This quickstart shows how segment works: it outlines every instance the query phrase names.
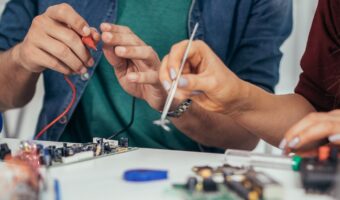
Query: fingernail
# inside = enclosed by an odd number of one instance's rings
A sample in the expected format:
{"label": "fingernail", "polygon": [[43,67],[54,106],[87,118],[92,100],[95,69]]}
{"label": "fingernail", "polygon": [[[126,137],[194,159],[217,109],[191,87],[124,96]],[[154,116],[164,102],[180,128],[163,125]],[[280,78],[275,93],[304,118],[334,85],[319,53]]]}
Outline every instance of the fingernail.
{"label": "fingernail", "polygon": [[110,30],[111,27],[110,24],[106,23],[102,23],[102,28],[108,30],[106,31]]}
{"label": "fingernail", "polygon": [[288,147],[291,148],[293,148],[297,146],[300,142],[300,138],[298,137],[296,137],[288,143]]}
{"label": "fingernail", "polygon": [[287,144],[287,140],[285,139],[284,139],[280,142],[279,147],[282,151],[283,150],[285,149]]}
{"label": "fingernail", "polygon": [[80,74],[84,74],[87,73],[87,68],[83,68],[80,70]]}
{"label": "fingernail", "polygon": [[165,80],[163,82],[163,86],[166,91],[169,91],[171,86],[169,82]]}
{"label": "fingernail", "polygon": [[133,82],[137,81],[138,77],[139,76],[135,73],[131,73],[127,75],[127,79],[132,82]]}
{"label": "fingernail", "polygon": [[178,86],[181,87],[186,87],[188,84],[188,80],[182,77],[179,79]]}
{"label": "fingernail", "polygon": [[194,91],[193,90],[191,94],[194,95],[194,96],[203,94],[203,91],[197,90]]}
{"label": "fingernail", "polygon": [[174,79],[175,81],[177,74],[174,68],[171,68],[170,71],[170,77],[173,81]]}
{"label": "fingernail", "polygon": [[110,41],[113,37],[114,36],[110,33],[106,32],[107,33],[103,33],[103,39],[106,41]]}
{"label": "fingernail", "polygon": [[331,142],[336,142],[340,141],[340,134],[335,134],[330,136],[329,135],[328,140]]}
{"label": "fingernail", "polygon": [[90,67],[94,65],[94,59],[92,58],[88,61],[87,65]]}
{"label": "fingernail", "polygon": [[83,32],[85,35],[86,36],[90,35],[91,31],[89,27],[88,26],[84,26],[83,28]]}
{"label": "fingernail", "polygon": [[122,55],[126,53],[126,48],[124,47],[116,47],[117,54],[118,52],[121,56]]}

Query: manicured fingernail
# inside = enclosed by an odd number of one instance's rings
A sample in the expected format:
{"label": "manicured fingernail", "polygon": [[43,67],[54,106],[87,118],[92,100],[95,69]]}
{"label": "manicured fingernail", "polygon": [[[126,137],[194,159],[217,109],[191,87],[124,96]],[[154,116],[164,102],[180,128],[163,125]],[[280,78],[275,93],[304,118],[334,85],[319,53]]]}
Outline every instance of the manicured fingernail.
{"label": "manicured fingernail", "polygon": [[94,65],[94,59],[92,58],[88,61],[87,65],[90,67]]}
{"label": "manicured fingernail", "polygon": [[171,68],[170,71],[170,77],[173,81],[174,79],[175,81],[177,74],[174,68]]}
{"label": "manicured fingernail", "polygon": [[194,96],[203,94],[203,91],[197,90],[194,91],[193,90],[191,94],[194,95]]}
{"label": "manicured fingernail", "polygon": [[329,135],[328,140],[331,142],[339,142],[340,140],[340,134],[335,134],[330,136]]}
{"label": "manicured fingernail", "polygon": [[296,137],[288,143],[288,147],[291,148],[295,148],[300,142],[300,138],[298,137]]}
{"label": "manicured fingernail", "polygon": [[188,80],[182,77],[179,79],[178,85],[179,87],[183,87],[182,88],[187,86],[188,84]]}
{"label": "manicured fingernail", "polygon": [[116,50],[118,54],[123,55],[126,53],[126,48],[124,47],[116,47]]}
{"label": "manicured fingernail", "polygon": [[137,81],[138,77],[139,76],[135,73],[131,73],[127,75],[127,79],[132,82],[133,82]]}
{"label": "manicured fingernail", "polygon": [[103,34],[103,39],[108,42],[113,38],[113,35],[110,33],[106,32],[104,33]]}
{"label": "manicured fingernail", "polygon": [[282,151],[283,150],[286,148],[287,144],[287,140],[285,139],[284,139],[280,142],[279,147]]}
{"label": "manicured fingernail", "polygon": [[88,26],[84,26],[83,28],[83,32],[85,35],[86,36],[90,35],[91,31],[89,27]]}
{"label": "manicured fingernail", "polygon": [[80,74],[84,74],[87,73],[87,68],[83,68],[80,70]]}
{"label": "manicured fingernail", "polygon": [[171,86],[169,82],[165,80],[163,82],[163,86],[166,91],[169,91]]}

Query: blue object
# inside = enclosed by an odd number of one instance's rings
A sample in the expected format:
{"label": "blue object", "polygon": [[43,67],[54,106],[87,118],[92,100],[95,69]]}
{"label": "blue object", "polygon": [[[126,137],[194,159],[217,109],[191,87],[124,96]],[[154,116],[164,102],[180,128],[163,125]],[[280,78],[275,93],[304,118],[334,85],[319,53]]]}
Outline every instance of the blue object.
{"label": "blue object", "polygon": [[135,169],[133,170],[129,170],[125,172],[124,173],[124,180],[134,182],[143,182],[159,180],[163,180],[168,178],[168,172],[165,170],[157,170],[139,169]]}
{"label": "blue object", "polygon": [[55,179],[54,182],[54,186],[55,196],[55,200],[61,200],[61,197],[60,184],[58,179]]}

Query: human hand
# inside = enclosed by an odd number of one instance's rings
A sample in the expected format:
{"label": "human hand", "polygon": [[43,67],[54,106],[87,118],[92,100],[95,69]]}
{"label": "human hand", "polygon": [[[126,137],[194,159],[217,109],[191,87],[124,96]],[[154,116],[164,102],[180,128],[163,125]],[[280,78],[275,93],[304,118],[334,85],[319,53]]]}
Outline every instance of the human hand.
{"label": "human hand", "polygon": [[308,151],[314,150],[321,145],[329,142],[340,146],[340,110],[336,110],[326,113],[312,113],[307,116],[300,121],[289,130],[287,132],[279,147],[287,153],[291,151],[302,153]]}
{"label": "human hand", "polygon": [[113,66],[117,78],[120,84],[126,92],[133,96],[146,100],[150,106],[159,111],[163,107],[166,96],[166,93],[159,81],[158,73],[160,64],[160,61],[156,52],[151,47],[147,45],[135,34],[131,31],[128,27],[105,23],[100,26],[102,33],[102,40],[104,44],[103,51],[108,61]]}
{"label": "human hand", "polygon": [[[239,100],[241,96],[243,85],[243,81],[237,77],[234,73],[230,71],[211,49],[202,41],[193,41],[191,49],[181,77],[179,81],[178,88],[176,95],[177,99],[182,100],[190,98],[191,99],[205,109],[209,111],[224,113],[229,113]],[[183,41],[173,46],[169,54],[163,60],[160,71],[160,79],[165,89],[169,91],[172,80],[175,80],[185,52],[188,42],[189,41]]]}
{"label": "human hand", "polygon": [[87,67],[94,65],[94,61],[89,51],[83,43],[81,39],[86,36],[91,36],[97,44],[100,39],[100,35],[94,28],[90,28],[86,21],[68,4],[63,3],[58,5],[52,6],[47,9],[45,13],[34,18],[31,26],[23,42],[17,45],[14,50],[16,59],[18,64],[30,72],[39,73],[43,71],[47,68],[54,70],[67,75],[74,73],[82,74],[87,72]]}

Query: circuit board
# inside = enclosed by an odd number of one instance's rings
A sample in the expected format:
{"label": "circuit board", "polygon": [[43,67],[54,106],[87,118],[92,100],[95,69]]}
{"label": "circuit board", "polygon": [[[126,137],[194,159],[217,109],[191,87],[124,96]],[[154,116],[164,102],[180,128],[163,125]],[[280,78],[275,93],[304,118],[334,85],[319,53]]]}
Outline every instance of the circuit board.
{"label": "circuit board", "polygon": [[183,198],[180,199],[191,200],[243,200],[237,194],[230,190],[223,184],[218,184],[218,191],[216,192],[211,192],[207,193],[202,191],[197,191],[191,192],[187,190],[184,186],[180,185],[174,185],[174,189],[173,193],[178,197],[178,196]]}
{"label": "circuit board", "polygon": [[11,149],[9,149],[7,144],[0,144],[0,160],[4,160],[6,157],[10,156],[15,157],[21,160],[25,160],[33,164],[34,166],[51,168],[49,167],[58,167],[77,163],[119,154],[130,152],[139,149],[137,148],[128,146],[128,138],[122,138],[118,141],[114,140],[108,140],[101,138],[93,138],[93,142],[89,143],[81,143],[73,144],[63,143],[62,146],[53,145],[45,146],[42,144],[35,141],[21,141],[19,147],[19,151],[12,155]]}

